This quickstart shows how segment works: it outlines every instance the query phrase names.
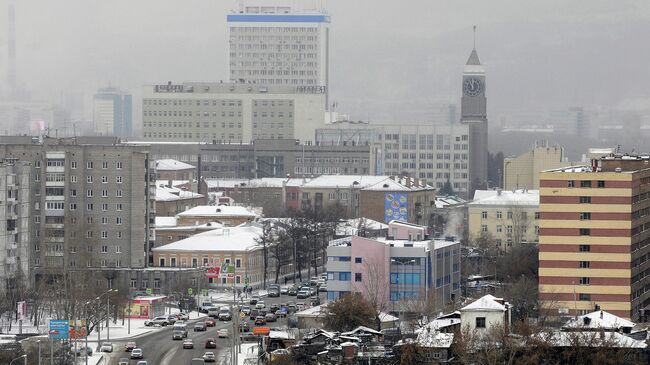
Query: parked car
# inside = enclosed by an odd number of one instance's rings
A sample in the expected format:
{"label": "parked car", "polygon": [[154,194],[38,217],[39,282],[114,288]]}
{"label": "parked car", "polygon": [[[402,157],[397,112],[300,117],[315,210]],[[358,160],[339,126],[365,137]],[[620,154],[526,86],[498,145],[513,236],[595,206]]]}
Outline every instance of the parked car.
{"label": "parked car", "polygon": [[137,347],[135,342],[131,341],[130,341],[125,344],[125,350],[126,352],[130,352],[131,351]]}
{"label": "parked car", "polygon": [[250,331],[250,327],[247,321],[241,321],[239,325],[239,331],[242,332],[248,332]]}
{"label": "parked car", "polygon": [[318,283],[319,278],[317,277],[312,277],[310,280],[309,285],[312,286],[316,286]]}
{"label": "parked car", "polygon": [[152,319],[153,320],[148,320],[144,322],[145,326],[156,326],[154,325],[166,326],[170,323],[167,316],[159,316]]}
{"label": "parked car", "polygon": [[216,324],[215,320],[210,318],[205,320],[205,323],[207,327],[214,327]]}
{"label": "parked car", "polygon": [[173,324],[179,319],[175,316],[177,315],[168,315],[167,318],[169,324]]}
{"label": "parked car", "polygon": [[317,296],[313,296],[315,297],[311,297],[310,304],[312,306],[316,306],[320,305],[320,298]]}
{"label": "parked car", "polygon": [[182,345],[183,349],[193,349],[194,347],[194,343],[192,339],[186,339],[183,343]]}
{"label": "parked car", "polygon": [[216,357],[214,353],[215,352],[205,352],[203,356],[204,363],[205,362],[216,362]]}
{"label": "parked car", "polygon": [[271,297],[279,297],[280,295],[280,288],[279,284],[271,284],[268,289],[268,296]]}
{"label": "parked car", "polygon": [[143,353],[142,349],[138,348],[136,348],[131,351],[130,359],[142,359],[143,357]]}
{"label": "parked car", "polygon": [[253,295],[249,301],[250,306],[251,305],[255,305],[260,299],[259,295]]}
{"label": "parked car", "polygon": [[100,348],[100,352],[109,352],[109,353],[113,352],[113,344],[111,343],[105,342],[104,344],[103,342]]}
{"label": "parked car", "polygon": [[218,337],[221,338],[228,338],[229,334],[228,329],[224,328],[223,329],[219,329],[217,332]]}
{"label": "parked car", "polygon": [[206,331],[206,326],[205,322],[197,322],[194,326],[194,332],[202,331]]}
{"label": "parked car", "polygon": [[266,323],[267,322],[276,322],[277,320],[277,318],[275,314],[273,313],[267,313],[265,316]]}
{"label": "parked car", "polygon": [[300,311],[304,310],[305,308],[305,304],[301,302],[298,302],[296,305],[297,310]]}
{"label": "parked car", "polygon": [[257,325],[264,325],[266,324],[266,320],[264,316],[257,316],[255,319],[254,324]]}
{"label": "parked car", "polygon": [[242,305],[241,312],[245,315],[250,315],[251,308],[250,305],[244,305],[243,307]]}
{"label": "parked car", "polygon": [[127,358],[120,358],[118,362],[118,365],[129,365],[130,363],[129,359]]}
{"label": "parked car", "polygon": [[213,338],[208,338],[205,343],[205,348],[216,348],[216,340]]}

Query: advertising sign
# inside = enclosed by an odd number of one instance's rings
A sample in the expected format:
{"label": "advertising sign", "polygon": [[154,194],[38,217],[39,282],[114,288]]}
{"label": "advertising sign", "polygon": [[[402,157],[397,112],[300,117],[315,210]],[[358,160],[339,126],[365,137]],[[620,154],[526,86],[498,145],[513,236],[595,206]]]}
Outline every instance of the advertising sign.
{"label": "advertising sign", "polygon": [[406,222],[408,221],[408,202],[407,195],[403,193],[385,193],[385,224],[393,220],[398,220]]}
{"label": "advertising sign", "polygon": [[86,336],[86,320],[70,320],[69,323],[69,337],[72,339],[77,339],[82,338]]}
{"label": "advertising sign", "polygon": [[19,301],[21,302],[17,302],[16,319],[18,321],[25,320],[26,316],[26,302],[24,301]]}
{"label": "advertising sign", "polygon": [[234,264],[224,263],[221,268],[220,278],[234,278],[235,268]]}
{"label": "advertising sign", "polygon": [[205,277],[208,278],[218,278],[220,277],[221,267],[214,265],[212,266],[208,266],[205,272]]}
{"label": "advertising sign", "polygon": [[69,335],[69,330],[70,328],[68,320],[52,320],[51,318],[49,326],[49,338],[53,340],[63,340],[68,339]]}

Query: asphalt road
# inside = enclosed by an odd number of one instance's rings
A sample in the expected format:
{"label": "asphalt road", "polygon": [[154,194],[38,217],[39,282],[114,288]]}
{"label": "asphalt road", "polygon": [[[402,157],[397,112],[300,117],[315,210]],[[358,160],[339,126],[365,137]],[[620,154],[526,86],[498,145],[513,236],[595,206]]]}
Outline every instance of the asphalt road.
{"label": "asphalt road", "polygon": [[[209,327],[204,332],[193,332],[194,324],[207,318],[203,317],[199,319],[194,318],[188,321],[188,338],[194,339],[194,349],[183,349],[181,340],[172,340],[172,326],[160,329],[134,339],[112,340],[115,351],[111,354],[107,365],[117,364],[120,358],[129,358],[130,353],[124,351],[124,345],[130,341],[135,341],[138,347],[143,349],[144,360],[150,365],[180,365],[191,364],[191,358],[202,357],[206,351],[213,351],[217,358],[216,364],[230,364],[230,349],[233,330],[231,321],[216,321],[216,327]],[[279,304],[291,301],[295,303],[302,302],[308,304],[311,299],[298,299],[294,296],[283,295],[275,298],[261,297],[267,307],[274,303]],[[217,349],[204,349],[205,341],[211,337],[215,338],[217,343]],[[268,323],[266,327],[287,327],[287,319],[278,319],[277,322]],[[230,337],[218,339],[217,329],[228,328]],[[255,327],[247,315],[244,320],[249,323],[251,331]],[[322,304],[325,300],[327,293],[319,293]],[[130,360],[130,365],[134,365],[140,360]],[[244,297],[244,302],[248,305],[248,299]],[[240,313],[233,313],[234,317]]]}

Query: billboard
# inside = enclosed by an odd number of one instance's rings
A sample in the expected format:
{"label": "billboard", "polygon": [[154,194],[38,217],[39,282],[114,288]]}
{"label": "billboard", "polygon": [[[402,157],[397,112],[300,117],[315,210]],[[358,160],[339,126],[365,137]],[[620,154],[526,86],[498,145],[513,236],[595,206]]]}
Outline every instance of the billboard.
{"label": "billboard", "polygon": [[68,320],[55,320],[51,319],[49,326],[49,338],[53,340],[63,340],[68,339],[70,326]]}
{"label": "billboard", "polygon": [[219,278],[221,270],[221,266],[211,265],[206,267],[205,276],[207,278]]}
{"label": "billboard", "polygon": [[77,339],[82,338],[86,336],[86,320],[70,320],[69,323],[69,337],[72,339]]}
{"label": "billboard", "polygon": [[234,278],[235,268],[236,267],[232,264],[228,263],[224,263],[221,267],[221,272],[220,277],[223,278]]}
{"label": "billboard", "polygon": [[408,221],[408,203],[407,194],[403,193],[385,193],[384,202],[385,200],[385,214],[384,219],[386,224],[392,220],[398,220],[406,222]]}
{"label": "billboard", "polygon": [[26,302],[24,301],[19,301],[21,302],[17,302],[16,316],[16,320],[19,321],[25,320],[26,318]]}

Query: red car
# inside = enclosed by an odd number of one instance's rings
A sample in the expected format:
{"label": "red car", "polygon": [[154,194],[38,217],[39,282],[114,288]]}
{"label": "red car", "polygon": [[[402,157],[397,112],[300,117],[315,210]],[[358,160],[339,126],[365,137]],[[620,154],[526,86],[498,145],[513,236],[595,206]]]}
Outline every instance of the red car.
{"label": "red car", "polygon": [[209,327],[213,327],[217,324],[216,323],[214,319],[206,319],[205,322],[206,326]]}
{"label": "red car", "polygon": [[135,342],[127,342],[127,344],[125,346],[125,350],[126,352],[130,352],[137,347]]}

